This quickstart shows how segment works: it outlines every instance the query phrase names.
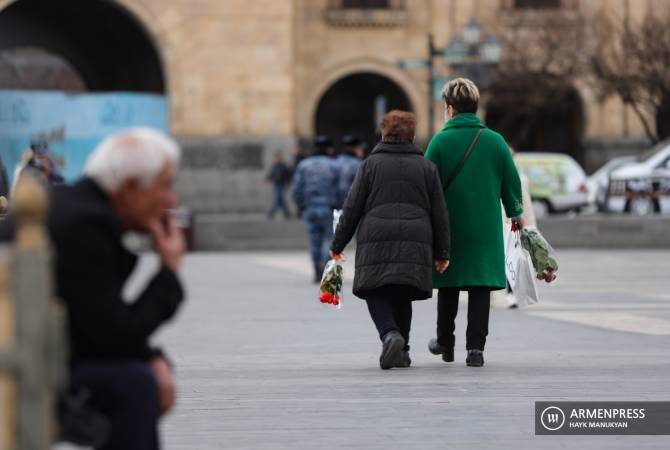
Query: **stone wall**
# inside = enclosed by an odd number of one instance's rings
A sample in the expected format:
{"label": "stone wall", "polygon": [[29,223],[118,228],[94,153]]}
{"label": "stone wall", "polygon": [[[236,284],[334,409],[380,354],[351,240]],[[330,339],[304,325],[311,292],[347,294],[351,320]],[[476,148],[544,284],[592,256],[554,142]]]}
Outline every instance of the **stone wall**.
{"label": "stone wall", "polygon": [[181,167],[177,181],[177,189],[181,203],[196,213],[213,213],[224,212],[231,213],[262,212],[268,210],[272,199],[272,185],[265,180],[274,154],[278,152],[283,153],[285,162],[292,164],[292,151],[294,140],[290,137],[275,136],[269,137],[181,138],[180,142],[184,150]]}

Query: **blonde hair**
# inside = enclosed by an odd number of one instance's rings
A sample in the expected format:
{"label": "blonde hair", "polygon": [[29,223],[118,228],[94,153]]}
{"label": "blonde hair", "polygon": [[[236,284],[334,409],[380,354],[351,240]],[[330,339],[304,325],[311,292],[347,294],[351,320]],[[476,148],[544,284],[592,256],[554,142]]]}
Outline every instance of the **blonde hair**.
{"label": "blonde hair", "polygon": [[479,91],[475,83],[468,79],[464,78],[457,78],[448,82],[444,87],[442,91],[442,96],[447,106],[452,106],[458,113],[463,112],[476,113],[480,96]]}

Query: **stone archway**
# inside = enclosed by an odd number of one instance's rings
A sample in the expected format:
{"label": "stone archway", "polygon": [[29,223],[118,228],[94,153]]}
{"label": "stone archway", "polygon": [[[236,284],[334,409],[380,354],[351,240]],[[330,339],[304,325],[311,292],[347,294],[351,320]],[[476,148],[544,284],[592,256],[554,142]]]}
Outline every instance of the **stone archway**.
{"label": "stone archway", "polygon": [[377,75],[387,79],[399,87],[409,100],[409,109],[417,115],[417,129],[421,139],[428,139],[423,135],[427,118],[427,108],[425,104],[424,93],[417,87],[417,83],[405,72],[383,61],[372,58],[365,58],[338,63],[335,68],[321,70],[313,74],[306,82],[305,93],[297,111],[296,122],[296,130],[298,135],[304,137],[313,136],[316,132],[316,118],[319,105],[326,92],[339,81],[351,75],[366,73]]}
{"label": "stone archway", "polygon": [[343,77],[332,84],[319,100],[314,119],[314,128],[317,134],[328,134],[337,145],[344,134],[352,134],[364,140],[372,147],[378,140],[377,127],[384,113],[393,109],[412,110],[409,98],[402,88],[388,78],[374,73],[362,72]]}
{"label": "stone archway", "polygon": [[[20,0],[10,3],[0,11],[0,52],[10,53],[15,62],[18,58],[24,64],[36,66],[48,59],[62,69],[69,67],[80,79],[86,91],[98,92],[125,91],[163,94],[166,90],[166,81],[159,51],[141,23],[125,7],[110,1],[71,0],[67,2],[44,2]],[[23,80],[16,76],[6,88],[25,89],[50,89],[50,82],[41,87],[38,79]],[[77,20],[81,17],[96,18],[100,20]],[[61,59],[63,63],[57,63],[56,59]]]}

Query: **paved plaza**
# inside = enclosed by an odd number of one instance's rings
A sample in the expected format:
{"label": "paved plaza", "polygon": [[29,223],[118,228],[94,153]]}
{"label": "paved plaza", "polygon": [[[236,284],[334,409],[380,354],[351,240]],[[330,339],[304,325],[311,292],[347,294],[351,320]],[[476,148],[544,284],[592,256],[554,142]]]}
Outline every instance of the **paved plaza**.
{"label": "paved plaza", "polygon": [[[494,306],[484,368],[465,367],[463,304],[457,327],[457,362],[448,364],[429,354],[425,345],[434,332],[436,300],[415,302],[410,369],[379,370],[378,363],[380,344],[363,302],[350,295],[353,253],[345,267],[347,294],[341,311],[319,305],[306,253],[197,253],[188,256],[183,276],[190,296],[178,319],[158,336],[176,362],[180,394],[177,409],[164,421],[163,432],[166,449],[428,449],[531,449],[670,448],[670,436],[534,436],[534,401],[543,400],[670,400],[670,254],[666,251],[559,251],[562,266],[556,286],[541,287],[541,304],[514,311]],[[135,285],[153,262],[147,257]]]}

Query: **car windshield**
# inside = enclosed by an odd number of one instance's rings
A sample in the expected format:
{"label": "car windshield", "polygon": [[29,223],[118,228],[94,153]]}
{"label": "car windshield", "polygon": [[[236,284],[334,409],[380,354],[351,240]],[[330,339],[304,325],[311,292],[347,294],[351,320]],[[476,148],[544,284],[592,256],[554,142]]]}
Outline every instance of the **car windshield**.
{"label": "car windshield", "polygon": [[645,162],[650,159],[669,145],[670,145],[670,141],[662,141],[657,144],[651,148],[641,153],[639,157],[639,162]]}
{"label": "car windshield", "polygon": [[617,169],[633,162],[635,162],[635,157],[621,157],[619,158],[615,158],[609,161],[596,171],[592,176],[596,178],[605,175],[607,175]]}

